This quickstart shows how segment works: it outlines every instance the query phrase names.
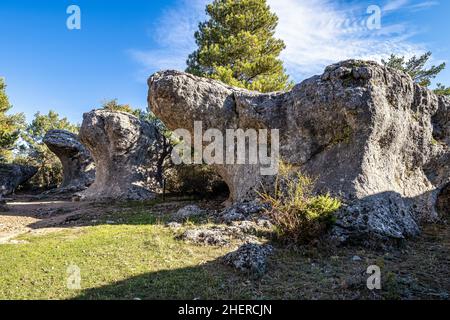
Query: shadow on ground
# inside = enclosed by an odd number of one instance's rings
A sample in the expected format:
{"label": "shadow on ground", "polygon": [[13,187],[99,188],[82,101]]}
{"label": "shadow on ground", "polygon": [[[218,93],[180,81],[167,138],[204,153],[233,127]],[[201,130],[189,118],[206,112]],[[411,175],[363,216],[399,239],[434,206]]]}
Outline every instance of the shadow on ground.
{"label": "shadow on ground", "polygon": [[[101,287],[83,290],[76,299],[244,299],[331,299],[335,300],[346,299],[437,299],[448,300],[450,291],[450,226],[428,226],[418,242],[410,242],[403,249],[387,253],[383,253],[362,248],[323,248],[305,247],[298,250],[294,250],[275,245],[275,254],[269,258],[266,274],[259,278],[255,278],[248,274],[243,274],[223,264],[221,258],[196,266],[172,270],[165,270],[144,274]],[[371,265],[380,265],[382,272],[382,291],[372,291],[367,288],[367,268]],[[354,259],[356,254],[360,259]]]}

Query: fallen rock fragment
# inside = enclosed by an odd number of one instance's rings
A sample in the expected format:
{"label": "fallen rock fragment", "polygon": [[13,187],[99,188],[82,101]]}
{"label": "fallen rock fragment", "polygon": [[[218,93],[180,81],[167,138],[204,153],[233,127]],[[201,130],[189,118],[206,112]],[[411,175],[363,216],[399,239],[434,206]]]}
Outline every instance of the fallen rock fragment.
{"label": "fallen rock fragment", "polygon": [[204,228],[205,229],[190,229],[186,231],[178,238],[186,241],[198,244],[206,245],[219,246],[223,246],[229,244],[230,238],[228,233],[221,228],[212,228],[208,229]]}
{"label": "fallen rock fragment", "polygon": [[187,230],[177,237],[178,239],[198,244],[205,245],[223,246],[228,245],[234,240],[242,242],[258,242],[256,235],[261,228],[255,222],[249,221],[235,221],[230,223],[230,225],[223,225],[208,227],[199,227]]}
{"label": "fallen rock fragment", "polygon": [[407,236],[416,236],[420,234],[420,229],[411,211],[412,205],[410,200],[404,199],[399,195],[394,192],[389,194],[381,194],[370,197],[367,197],[344,208],[337,213],[337,220],[335,226],[332,231],[332,238],[341,243],[351,242],[371,246],[372,243],[381,246],[395,240],[403,240]]}
{"label": "fallen rock fragment", "polygon": [[232,267],[240,271],[240,272],[249,273],[256,277],[260,277],[266,272],[267,266],[267,257],[272,254],[274,249],[271,245],[264,245],[252,243],[248,243],[243,245],[237,250],[228,254],[223,257],[223,263]]}

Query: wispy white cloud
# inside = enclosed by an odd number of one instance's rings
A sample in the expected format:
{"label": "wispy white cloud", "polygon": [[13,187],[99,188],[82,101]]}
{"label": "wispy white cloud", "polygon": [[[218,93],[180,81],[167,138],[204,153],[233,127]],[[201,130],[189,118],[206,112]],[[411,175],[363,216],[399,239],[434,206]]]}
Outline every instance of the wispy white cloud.
{"label": "wispy white cloud", "polygon": [[[321,73],[326,65],[342,60],[353,58],[379,60],[393,53],[409,56],[420,53],[425,50],[424,46],[413,42],[410,38],[415,34],[415,30],[407,22],[399,23],[386,23],[384,17],[406,7],[410,10],[424,8],[435,5],[436,1],[423,1],[419,3],[414,3],[409,0],[400,0],[388,1],[382,8],[381,29],[375,30],[369,30],[366,23],[370,15],[367,11],[367,7],[360,4],[344,5],[340,2],[328,0],[267,0],[271,7],[277,14],[279,18],[279,23],[276,36],[284,40],[286,44],[286,49],[281,55],[289,74],[297,81],[315,74]],[[205,19],[204,9],[209,0],[179,0],[175,7],[166,11],[156,23],[150,34],[158,46],[150,50],[130,50],[131,56],[143,66],[142,72],[146,74],[162,69],[184,69],[187,57],[195,48],[194,34],[198,26],[198,22]]]}
{"label": "wispy white cloud", "polygon": [[418,11],[430,8],[431,7],[436,6],[440,4],[438,1],[423,1],[418,3],[410,5],[409,8],[410,10],[415,12]]}
{"label": "wispy white cloud", "polygon": [[383,12],[388,13],[394,11],[400,10],[401,9],[405,9],[409,11],[416,12],[422,10],[427,9],[434,6],[439,5],[439,1],[429,0],[414,2],[410,0],[389,0],[382,8]]}
{"label": "wispy white cloud", "polygon": [[187,56],[195,50],[195,44],[194,33],[197,31],[199,22],[205,20],[205,7],[209,0],[179,0],[175,7],[165,10],[162,15],[147,32],[150,38],[156,43],[156,47],[148,50],[142,49],[130,49],[129,53],[133,59],[139,63],[142,67],[138,75],[141,80],[143,76],[147,76],[151,73],[159,70],[170,69],[184,70],[186,67]]}
{"label": "wispy white cloud", "polygon": [[393,11],[397,10],[407,5],[411,1],[407,0],[389,0],[386,5],[382,8],[384,12]]}
{"label": "wispy white cloud", "polygon": [[[326,65],[342,60],[353,58],[380,60],[392,53],[410,56],[424,50],[421,46],[409,40],[415,31],[404,23],[385,24],[383,17],[386,13],[382,9],[381,22],[381,28],[370,30],[367,25],[367,19],[371,16],[367,12],[367,7],[357,5],[341,7],[337,5],[335,1],[321,0],[269,0],[270,5],[280,18],[279,25],[277,31],[277,36],[285,40],[287,48],[282,55],[289,73],[297,80],[313,74],[320,73]],[[396,10],[409,3],[408,1],[389,1],[388,11]]]}

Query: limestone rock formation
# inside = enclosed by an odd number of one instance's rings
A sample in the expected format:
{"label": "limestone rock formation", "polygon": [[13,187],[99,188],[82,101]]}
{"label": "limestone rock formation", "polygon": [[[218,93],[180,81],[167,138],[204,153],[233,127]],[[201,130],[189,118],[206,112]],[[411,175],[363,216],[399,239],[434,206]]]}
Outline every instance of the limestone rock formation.
{"label": "limestone rock formation", "polygon": [[86,190],[78,195],[81,199],[90,200],[114,199],[119,200],[142,200],[154,198],[161,186],[162,172],[162,164],[166,156],[165,149],[166,142],[164,137],[160,132],[157,127],[130,114],[122,112],[114,112],[106,110],[95,110],[83,115],[83,122],[79,134],[81,142],[88,148],[94,159],[96,166],[96,174],[94,183]]}
{"label": "limestone rock formation", "polygon": [[256,279],[260,277],[266,272],[267,266],[267,258],[272,254],[274,249],[271,245],[263,245],[255,243],[246,243],[237,250],[233,252],[229,253],[223,257],[223,263],[236,269],[241,272],[253,275]]}
{"label": "limestone rock formation", "polygon": [[25,166],[13,164],[0,164],[0,201],[3,195],[4,196],[8,195],[14,192],[17,187],[32,178],[37,172],[37,168],[29,166]]}
{"label": "limestone rock formation", "polygon": [[95,165],[89,152],[81,142],[76,134],[63,130],[49,130],[46,134],[43,140],[47,146],[61,161],[63,168],[63,180],[56,192],[60,193],[69,192],[75,192],[84,190],[93,183],[95,175]]}
{"label": "limestone rock formation", "polygon": [[[201,245],[222,246],[230,245],[233,241],[246,242],[257,242],[258,239],[255,235],[263,231],[267,231],[266,226],[260,226],[258,222],[244,221],[235,221],[227,225],[202,226],[188,229],[176,237],[176,239],[185,241]],[[171,225],[168,227],[175,227],[176,230],[177,225]]]}
{"label": "limestone rock formation", "polygon": [[[280,129],[280,157],[283,162],[291,164],[293,168],[316,178],[316,192],[328,192],[342,199],[346,206],[339,212],[334,236],[341,241],[356,240],[364,241],[401,239],[419,234],[419,222],[439,219],[439,215],[449,211],[448,207],[443,209],[436,203],[444,203],[450,181],[450,140],[450,99],[437,96],[427,89],[415,84],[409,76],[402,72],[384,67],[374,62],[350,60],[327,67],[323,75],[310,78],[295,86],[290,92],[262,94],[234,88],[213,80],[200,78],[182,72],[168,71],[157,73],[149,79],[149,107],[171,129],[184,128],[193,133],[193,121],[203,121],[204,130],[214,127],[224,133],[226,129]],[[270,189],[274,178],[260,176],[260,165],[214,165],[217,171],[229,186],[232,201],[239,202],[255,199],[255,191],[261,184]]]}

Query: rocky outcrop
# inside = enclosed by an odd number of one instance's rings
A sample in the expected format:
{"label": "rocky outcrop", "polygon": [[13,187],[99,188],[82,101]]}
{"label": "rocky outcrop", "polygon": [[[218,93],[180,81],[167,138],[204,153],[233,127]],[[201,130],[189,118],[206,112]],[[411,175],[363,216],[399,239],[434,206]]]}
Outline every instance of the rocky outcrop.
{"label": "rocky outcrop", "polygon": [[[258,222],[248,221],[234,221],[227,225],[202,226],[188,229],[176,237],[176,239],[185,241],[201,245],[220,246],[224,246],[229,245],[233,242],[258,242],[257,234],[261,234],[269,231],[266,225],[262,225]],[[172,223],[167,226],[174,229],[180,226]]]}
{"label": "rocky outcrop", "polygon": [[25,166],[13,164],[0,164],[0,200],[4,196],[8,195],[14,192],[18,186],[26,182],[34,176],[37,172],[37,168],[29,166]]}
{"label": "rocky outcrop", "polygon": [[89,152],[81,142],[76,134],[63,130],[50,130],[45,134],[43,141],[47,146],[61,161],[63,168],[63,180],[56,192],[60,193],[73,192],[84,190],[93,183],[95,176],[95,165]]}
{"label": "rocky outcrop", "polygon": [[201,209],[196,205],[189,205],[180,209],[174,214],[172,215],[172,219],[176,222],[182,222],[189,221],[189,220],[203,217],[206,215],[206,211]]}
{"label": "rocky outcrop", "polygon": [[[410,77],[404,73],[369,62],[350,60],[327,67],[323,75],[310,78],[295,86],[290,92],[261,94],[231,87],[216,81],[197,77],[182,72],[170,71],[157,73],[149,79],[149,107],[171,129],[184,128],[193,133],[194,121],[202,121],[204,129],[215,128],[223,132],[227,129],[280,129],[280,159],[294,168],[316,178],[316,192],[327,192],[342,199],[345,205],[338,215],[338,220],[333,232],[336,239],[343,241],[358,239],[363,241],[401,239],[418,234],[420,221],[438,220],[440,214],[437,209],[437,203],[444,203],[445,187],[450,181],[449,150],[450,130],[449,113],[450,103],[448,98],[438,97],[430,91],[414,83]],[[273,177],[263,177],[260,173],[260,165],[214,165],[217,171],[229,186],[232,201],[239,202],[255,199],[255,189],[262,185],[267,189],[273,184]],[[440,209],[449,212],[448,208]]]}
{"label": "rocky outcrop", "polygon": [[165,146],[167,142],[157,127],[130,114],[122,112],[114,112],[106,110],[95,110],[83,115],[83,122],[79,134],[81,142],[88,148],[94,159],[96,166],[96,174],[94,183],[86,190],[78,195],[83,200],[94,200],[111,199],[118,200],[142,200],[154,198],[161,186],[162,172],[162,166],[165,156]]}
{"label": "rocky outcrop", "polygon": [[252,275],[253,277],[258,278],[262,276],[266,272],[267,266],[267,259],[273,252],[273,247],[270,245],[263,245],[255,243],[248,243],[243,245],[237,250],[233,252],[229,253],[223,257],[223,263],[236,269],[241,272]]}

